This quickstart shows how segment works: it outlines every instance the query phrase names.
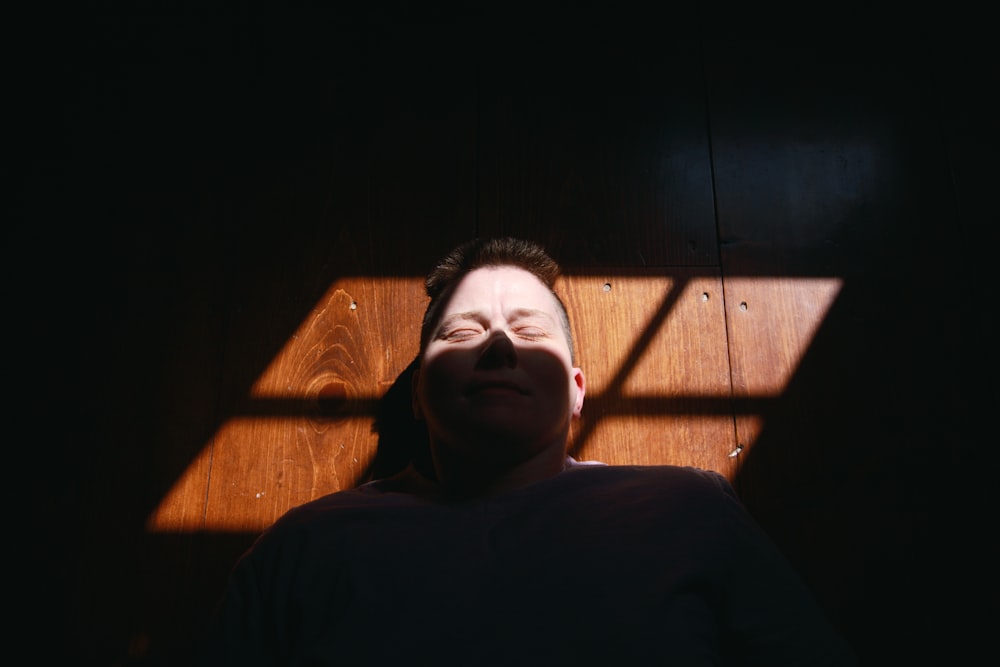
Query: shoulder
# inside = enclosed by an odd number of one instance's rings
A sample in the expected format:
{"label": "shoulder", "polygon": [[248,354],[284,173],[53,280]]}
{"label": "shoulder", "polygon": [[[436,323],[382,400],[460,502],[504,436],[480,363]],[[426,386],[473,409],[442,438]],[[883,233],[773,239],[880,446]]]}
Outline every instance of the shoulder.
{"label": "shoulder", "polygon": [[407,494],[387,492],[373,482],[359,487],[336,491],[288,509],[263,531],[256,541],[255,548],[260,549],[263,543],[292,542],[307,538],[312,533],[333,529],[344,530],[370,520],[373,512],[380,513],[386,510],[410,507],[421,502],[419,498]]}
{"label": "shoulder", "polygon": [[674,519],[697,516],[708,517],[712,516],[743,520],[746,511],[726,477],[715,471],[693,467],[669,465],[643,466],[622,465],[572,466],[534,492],[543,496],[546,507],[553,503],[559,506],[577,505],[604,514],[632,513]]}
{"label": "shoulder", "polygon": [[637,465],[583,465],[577,464],[566,469],[567,475],[586,475],[590,483],[599,482],[615,486],[642,488],[656,488],[666,490],[678,490],[701,491],[712,494],[719,493],[735,496],[735,492],[727,477],[716,471],[690,466],[664,465],[641,466]]}

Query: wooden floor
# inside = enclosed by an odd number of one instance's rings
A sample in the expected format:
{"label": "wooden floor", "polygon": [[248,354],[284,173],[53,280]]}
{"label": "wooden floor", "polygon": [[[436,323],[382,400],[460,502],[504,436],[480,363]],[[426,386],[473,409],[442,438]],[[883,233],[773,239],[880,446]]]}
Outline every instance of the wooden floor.
{"label": "wooden floor", "polygon": [[[579,362],[589,382],[583,418],[573,433],[573,455],[612,463],[697,465],[725,473],[867,664],[944,664],[983,647],[996,596],[969,608],[965,595],[992,585],[982,512],[990,470],[966,428],[975,401],[963,375],[977,329],[966,306],[984,221],[997,221],[984,196],[995,189],[983,147],[986,93],[997,85],[994,48],[969,41],[957,49],[925,35],[786,42],[663,38],[648,25],[612,24],[585,12],[569,23],[502,30],[481,15],[369,17],[240,14],[185,17],[151,12],[86,16],[87,31],[55,31],[65,49],[42,56],[43,75],[24,77],[39,108],[29,121],[45,130],[29,143],[21,225],[9,232],[9,255],[38,251],[55,284],[18,295],[31,343],[15,364],[50,359],[32,370],[34,467],[14,472],[33,478],[33,566],[43,568],[45,591],[28,596],[27,613],[50,619],[53,596],[65,602],[59,642],[66,665],[183,665],[236,557],[264,527],[293,505],[357,484],[393,463],[400,379],[416,352],[424,273],[436,256],[469,237],[512,233],[542,241],[566,268],[559,287],[572,312]],[[995,410],[995,385],[984,399]]]}

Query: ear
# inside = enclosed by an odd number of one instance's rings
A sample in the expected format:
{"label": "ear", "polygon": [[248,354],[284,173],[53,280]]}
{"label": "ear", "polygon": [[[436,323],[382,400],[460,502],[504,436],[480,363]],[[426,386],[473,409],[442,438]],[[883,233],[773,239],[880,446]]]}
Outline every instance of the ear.
{"label": "ear", "polygon": [[419,367],[414,366],[411,376],[411,408],[414,418],[418,421],[422,421],[423,419],[422,411],[419,404],[418,391],[419,371]]}
{"label": "ear", "polygon": [[576,392],[572,413],[573,417],[580,417],[584,401],[586,386],[585,376],[580,368],[572,368],[574,384]]}

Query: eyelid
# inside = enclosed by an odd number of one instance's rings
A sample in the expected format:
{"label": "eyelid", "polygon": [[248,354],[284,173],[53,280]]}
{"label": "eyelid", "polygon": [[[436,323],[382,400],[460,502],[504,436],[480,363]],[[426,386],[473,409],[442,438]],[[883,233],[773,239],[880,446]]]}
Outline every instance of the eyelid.
{"label": "eyelid", "polygon": [[[552,336],[554,323],[548,315],[532,310],[519,310],[510,318],[505,328],[513,334],[525,338],[540,338]],[[465,339],[482,333],[490,329],[489,323],[481,316],[474,312],[457,314],[445,319],[438,330],[435,337],[441,340],[460,338]]]}
{"label": "eyelid", "polygon": [[467,337],[477,335],[483,332],[484,328],[480,324],[473,322],[462,321],[440,329],[437,336],[438,339],[445,340],[457,337]]}

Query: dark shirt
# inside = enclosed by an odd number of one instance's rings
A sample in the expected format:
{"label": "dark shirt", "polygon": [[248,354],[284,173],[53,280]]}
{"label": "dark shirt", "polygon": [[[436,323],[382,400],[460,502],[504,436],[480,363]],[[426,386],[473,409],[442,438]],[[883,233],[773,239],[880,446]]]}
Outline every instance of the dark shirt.
{"label": "dark shirt", "polygon": [[291,510],[263,534],[235,566],[218,621],[205,651],[206,664],[248,666],[423,663],[446,665],[583,665],[606,664],[709,665],[855,665],[851,651],[832,629],[803,583],[741,504],[728,481],[718,473],[688,467],[583,465],[572,461],[568,468],[553,478],[484,500],[448,504],[414,491],[429,484],[410,475],[331,494]]}

